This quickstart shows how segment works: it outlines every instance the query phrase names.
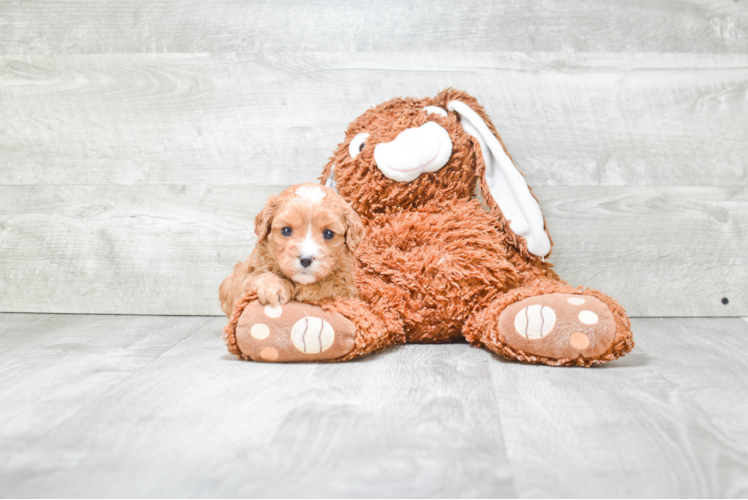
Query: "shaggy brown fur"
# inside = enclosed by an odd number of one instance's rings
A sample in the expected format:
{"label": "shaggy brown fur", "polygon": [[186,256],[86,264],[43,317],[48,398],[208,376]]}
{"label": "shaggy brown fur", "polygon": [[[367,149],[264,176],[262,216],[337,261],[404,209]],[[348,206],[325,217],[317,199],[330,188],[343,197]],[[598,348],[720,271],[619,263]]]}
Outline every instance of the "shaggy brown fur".
{"label": "shaggy brown fur", "polygon": [[[276,305],[285,303],[292,299],[307,302],[313,302],[337,297],[352,298],[358,295],[354,280],[355,261],[353,254],[363,237],[363,225],[360,218],[334,190],[311,183],[289,187],[277,196],[271,197],[263,210],[255,218],[255,232],[257,236],[257,245],[247,260],[236,264],[232,274],[220,286],[219,293],[222,309],[229,318],[233,315],[235,303],[250,291],[264,304]],[[304,249],[305,241],[307,245],[311,242],[315,250],[314,261],[304,276],[315,280],[311,283],[299,282],[293,277],[306,270],[298,263]],[[334,235],[329,241],[322,236],[324,230],[331,230]],[[282,234],[282,228],[292,229],[288,236]]]}
{"label": "shaggy brown fur", "polygon": [[[482,118],[492,133],[501,141],[495,128],[479,103],[465,92],[447,89],[431,99],[397,98],[370,109],[349,125],[344,141],[325,168],[320,180],[325,183],[333,173],[337,190],[361,216],[367,229],[367,235],[356,253],[358,263],[355,279],[362,300],[341,298],[319,304],[323,309],[340,313],[357,325],[356,348],[340,360],[350,359],[391,345],[406,342],[444,342],[463,337],[474,345],[487,348],[508,358],[532,363],[587,366],[612,360],[631,350],[634,344],[625,311],[611,298],[594,290],[571,287],[557,276],[550,263],[528,252],[526,239],[515,234],[488,190],[485,178],[486,169],[479,143],[465,132],[456,113],[450,111],[447,116],[425,113],[424,106],[438,106],[446,110],[449,101],[458,100],[466,104]],[[614,319],[616,329],[613,343],[603,354],[592,357],[561,358],[530,354],[513,347],[499,329],[499,315],[510,305],[524,299],[551,293],[567,293],[599,298],[608,307]],[[452,154],[445,166],[436,172],[422,174],[411,182],[399,182],[385,177],[376,165],[374,151],[375,145],[392,141],[404,130],[421,126],[428,121],[436,122],[447,131],[453,145]],[[349,154],[349,143],[360,131],[370,134],[360,154],[353,159]],[[238,319],[236,315],[225,331],[229,344]],[[486,207],[474,195],[477,188]]]}

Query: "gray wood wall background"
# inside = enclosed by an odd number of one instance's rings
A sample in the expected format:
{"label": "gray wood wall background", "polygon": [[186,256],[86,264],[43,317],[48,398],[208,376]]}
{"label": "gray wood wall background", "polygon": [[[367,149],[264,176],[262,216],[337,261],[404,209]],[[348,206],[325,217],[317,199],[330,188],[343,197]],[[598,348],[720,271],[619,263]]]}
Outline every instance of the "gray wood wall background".
{"label": "gray wood wall background", "polygon": [[236,261],[245,258],[254,244],[251,221],[269,195],[295,183],[315,180],[351,120],[370,106],[397,96],[427,96],[449,86],[469,91],[484,104],[540,200],[556,245],[552,259],[559,273],[573,284],[596,287],[617,298],[633,316],[748,316],[748,2],[744,0],[547,1],[378,1],[374,2],[139,0],[103,1],[4,0],[0,5],[0,312],[35,312],[204,315],[220,314],[216,289]]}

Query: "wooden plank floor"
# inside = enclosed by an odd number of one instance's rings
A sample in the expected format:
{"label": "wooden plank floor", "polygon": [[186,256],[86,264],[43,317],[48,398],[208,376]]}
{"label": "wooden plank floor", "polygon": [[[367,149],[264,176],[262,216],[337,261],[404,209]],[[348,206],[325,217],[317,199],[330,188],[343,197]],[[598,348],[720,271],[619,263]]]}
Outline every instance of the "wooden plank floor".
{"label": "wooden plank floor", "polygon": [[525,497],[562,496],[747,497],[748,489],[748,322],[739,318],[633,319],[637,348],[625,358],[596,369],[553,368],[516,364],[465,344],[400,347],[351,363],[280,365],[240,362],[226,352],[220,339],[223,317],[204,317],[0,314],[0,495],[4,497],[166,497],[319,496],[388,497]]}

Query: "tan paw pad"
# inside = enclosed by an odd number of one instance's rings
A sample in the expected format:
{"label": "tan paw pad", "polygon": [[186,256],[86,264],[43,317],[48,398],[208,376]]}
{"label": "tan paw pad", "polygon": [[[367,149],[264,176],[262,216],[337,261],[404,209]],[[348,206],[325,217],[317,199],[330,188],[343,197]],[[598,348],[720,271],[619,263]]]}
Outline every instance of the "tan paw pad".
{"label": "tan paw pad", "polygon": [[499,331],[502,335],[504,343],[516,351],[521,351],[527,354],[547,357],[554,359],[575,359],[580,356],[591,359],[602,354],[612,345],[615,333],[615,321],[607,305],[595,297],[555,293],[528,298],[508,306],[499,316]]}
{"label": "tan paw pad", "polygon": [[265,347],[260,351],[260,355],[263,360],[270,361],[274,361],[278,359],[279,354],[277,350],[271,347]]}
{"label": "tan paw pad", "polygon": [[324,311],[318,306],[292,301],[277,307],[263,306],[256,301],[249,304],[243,312],[237,324],[236,334],[237,346],[244,355],[255,361],[280,362],[318,361],[339,358],[350,352],[354,347],[355,325],[340,314]]}
{"label": "tan paw pad", "polygon": [[589,346],[590,342],[588,337],[585,333],[581,332],[573,332],[569,338],[569,343],[577,349],[585,349]]}

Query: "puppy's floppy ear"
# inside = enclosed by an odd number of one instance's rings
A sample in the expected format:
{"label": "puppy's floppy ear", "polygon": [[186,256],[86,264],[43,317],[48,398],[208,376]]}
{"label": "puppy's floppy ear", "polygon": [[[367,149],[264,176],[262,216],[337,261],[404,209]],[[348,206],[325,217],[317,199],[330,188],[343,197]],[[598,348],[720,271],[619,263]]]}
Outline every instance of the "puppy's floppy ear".
{"label": "puppy's floppy ear", "polygon": [[255,233],[257,237],[257,244],[264,242],[271,230],[272,221],[280,204],[280,198],[277,196],[271,196],[262,211],[255,217]]}
{"label": "puppy's floppy ear", "polygon": [[346,203],[344,214],[347,227],[346,231],[345,240],[346,244],[351,252],[355,252],[363,239],[364,233],[364,226],[362,221],[358,214],[353,210],[350,204]]}
{"label": "puppy's floppy ear", "polygon": [[[525,179],[506,152],[498,136],[493,133],[490,121],[481,117],[478,113],[462,100],[451,100],[447,106],[448,110],[456,112],[460,117],[462,127],[466,133],[476,139],[479,144],[485,167],[485,176],[481,175],[479,182],[481,194],[490,208],[498,207],[506,220],[510,221],[509,226],[512,231],[526,240],[527,251],[539,257],[546,257],[551,251],[552,243],[545,229],[545,221],[539,205],[529,188]],[[481,113],[480,106],[476,106]]]}

